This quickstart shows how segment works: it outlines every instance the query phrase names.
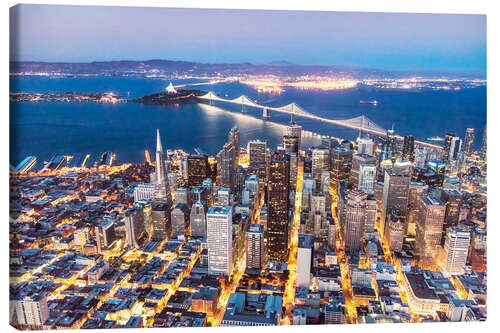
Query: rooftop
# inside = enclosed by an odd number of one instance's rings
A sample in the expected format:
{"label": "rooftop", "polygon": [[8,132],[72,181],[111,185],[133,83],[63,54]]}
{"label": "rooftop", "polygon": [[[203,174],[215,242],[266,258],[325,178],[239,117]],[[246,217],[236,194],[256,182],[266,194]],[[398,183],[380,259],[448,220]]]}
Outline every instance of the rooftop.
{"label": "rooftop", "polygon": [[228,215],[231,211],[232,207],[230,206],[213,206],[208,210],[207,214],[218,215]]}
{"label": "rooftop", "polygon": [[405,272],[404,274],[409,283],[411,289],[415,295],[417,297],[421,299],[434,300],[440,300],[433,289],[429,288],[428,284],[427,284],[423,273],[419,273]]}
{"label": "rooftop", "polygon": [[439,199],[429,196],[422,196],[422,201],[427,205],[435,205],[444,206],[444,203]]}

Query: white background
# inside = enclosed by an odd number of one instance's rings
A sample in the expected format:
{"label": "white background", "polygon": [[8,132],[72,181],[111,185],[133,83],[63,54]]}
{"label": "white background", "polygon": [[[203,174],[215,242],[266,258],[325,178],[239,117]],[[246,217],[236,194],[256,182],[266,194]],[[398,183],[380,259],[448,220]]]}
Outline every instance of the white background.
{"label": "white background", "polygon": [[[28,1],[28,3],[51,4],[144,6],[204,8],[271,9],[304,10],[353,11],[388,12],[439,13],[474,14],[487,14],[487,45],[488,101],[487,105],[488,115],[488,167],[489,171],[488,184],[489,211],[488,216],[488,321],[483,323],[378,324],[374,325],[340,325],[272,327],[175,329],[175,332],[195,333],[210,332],[231,332],[235,330],[243,332],[280,332],[297,333],[303,331],[333,332],[341,330],[343,332],[396,332],[402,330],[406,332],[436,332],[446,330],[474,333],[480,330],[499,330],[500,324],[498,274],[500,265],[499,234],[500,177],[498,173],[500,120],[499,93],[499,68],[500,56],[498,48],[500,37],[500,13],[497,1],[471,0],[466,1],[450,0],[422,0],[416,1],[380,0],[372,1],[368,0],[332,1],[309,0],[305,1],[291,0],[252,0],[231,1],[227,0],[194,1],[163,0],[149,1],[120,0],[82,1]],[[1,24],[2,28],[2,53],[1,70],[2,102],[0,112],[0,146],[1,150],[0,154],[3,177],[0,177],[0,202],[2,209],[0,223],[1,230],[0,251],[1,264],[0,297],[0,328],[9,331],[16,331],[8,323],[9,306],[8,273],[8,202],[9,118],[8,92],[9,88],[9,7],[18,3],[14,1],[7,1],[3,3]],[[128,333],[164,330],[162,328],[137,330],[131,329],[113,330],[112,332]]]}

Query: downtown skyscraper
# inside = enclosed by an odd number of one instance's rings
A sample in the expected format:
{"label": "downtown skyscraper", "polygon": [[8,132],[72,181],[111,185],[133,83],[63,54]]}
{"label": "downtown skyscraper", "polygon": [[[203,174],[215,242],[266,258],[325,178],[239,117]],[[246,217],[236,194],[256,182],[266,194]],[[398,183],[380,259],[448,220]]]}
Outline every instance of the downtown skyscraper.
{"label": "downtown skyscraper", "polygon": [[325,148],[316,148],[312,150],[312,176],[315,181],[316,186],[315,191],[319,191],[321,186],[321,176],[324,171],[329,171],[330,167],[330,163],[329,150]]}
{"label": "downtown skyscraper", "polygon": [[250,224],[246,232],[246,268],[252,270],[260,272],[265,262],[265,256],[264,229],[262,225],[258,224]]}
{"label": "downtown skyscraper", "polygon": [[187,158],[187,184],[190,189],[197,186],[201,186],[204,180],[209,177],[209,167],[208,158],[206,155],[196,154],[190,154]]}
{"label": "downtown skyscraper", "polygon": [[190,223],[191,235],[194,237],[206,237],[207,233],[206,217],[205,210],[205,206],[202,201],[195,201],[191,207],[190,218]]}
{"label": "downtown skyscraper", "polygon": [[283,136],[292,137],[294,137],[298,139],[297,146],[299,152],[301,148],[302,128],[302,127],[294,122],[295,121],[291,121],[288,126],[285,127],[284,131]]}
{"label": "downtown skyscraper", "polygon": [[283,136],[282,139],[282,143],[289,153],[298,153],[299,140],[297,137],[293,136]]}
{"label": "downtown skyscraper", "polygon": [[331,185],[334,189],[336,193],[339,181],[346,181],[349,179],[352,162],[352,151],[347,149],[344,147],[338,147],[332,150],[331,159],[331,175],[330,179],[331,181]]}
{"label": "downtown skyscraper", "polygon": [[469,231],[457,227],[453,227],[447,230],[446,237],[444,246],[445,258],[445,269],[448,273],[453,274],[463,274],[465,268],[471,239],[471,235]]}
{"label": "downtown skyscraper", "polygon": [[234,174],[234,164],[235,148],[232,144],[228,142],[222,148],[217,155],[217,185],[231,189],[233,188]]}
{"label": "downtown skyscraper", "polygon": [[354,188],[357,188],[359,180],[360,174],[361,165],[366,164],[375,164],[377,163],[377,159],[375,156],[366,154],[356,154],[352,156],[352,163],[350,171],[349,181],[352,183]]}
{"label": "downtown skyscraper", "polygon": [[363,137],[360,132],[360,136],[356,139],[357,145],[357,154],[364,154],[373,155],[374,151],[374,143],[372,139],[368,137]]}
{"label": "downtown skyscraper", "polygon": [[219,275],[230,276],[232,270],[233,262],[232,254],[233,250],[232,246],[233,242],[232,237],[232,206],[211,206],[207,213],[207,233],[208,255],[208,273],[211,275]]}
{"label": "downtown skyscraper", "polygon": [[155,194],[154,201],[152,207],[152,215],[151,213],[153,228],[153,239],[160,241],[167,237],[170,237],[171,231],[171,222],[170,218],[172,206],[172,198],[168,181],[166,166],[164,158],[164,154],[159,129],[157,129],[156,160],[156,168],[154,176]]}
{"label": "downtown skyscraper", "polygon": [[230,131],[228,135],[228,140],[221,150],[219,152],[216,157],[217,161],[217,185],[228,188],[232,191],[234,190],[235,172],[237,168],[239,163],[240,145],[240,135],[238,127],[233,127]]}
{"label": "downtown skyscraper", "polygon": [[296,281],[297,287],[309,289],[311,277],[311,271],[313,264],[313,247],[314,243],[312,235],[308,234],[299,234],[298,242],[297,257],[297,267],[299,268],[297,272],[297,277]]}
{"label": "downtown skyscraper", "polygon": [[420,202],[419,213],[416,229],[416,248],[419,258],[419,265],[424,268],[434,266],[439,253],[439,249],[441,245],[441,241],[445,214],[445,206],[441,200],[428,196],[426,196],[421,198]]}
{"label": "downtown skyscraper", "polygon": [[406,218],[408,209],[409,187],[411,180],[411,176],[407,174],[402,170],[395,167],[393,170],[386,170],[385,173],[382,200],[381,231],[382,235],[387,235],[386,230],[389,223],[391,213],[393,209],[397,210],[401,216],[403,216],[406,224]]}
{"label": "downtown skyscraper", "polygon": [[482,142],[480,152],[480,156],[485,162],[487,159],[487,127],[485,126],[483,134]]}
{"label": "downtown skyscraper", "polygon": [[475,138],[475,129],[473,128],[467,128],[466,131],[465,137],[464,148],[463,149],[465,153],[469,155],[471,154],[473,150],[473,146]]}
{"label": "downtown skyscraper", "polygon": [[288,258],[288,252],[289,192],[289,157],[284,150],[277,150],[273,152],[269,165],[269,178],[267,190],[268,219],[267,224],[267,254],[268,260],[274,260],[286,262]]}
{"label": "downtown skyscraper", "polygon": [[409,135],[404,137],[402,153],[403,160],[404,158],[413,162],[415,158],[415,151],[414,153],[415,147],[415,140],[413,136]]}
{"label": "downtown skyscraper", "polygon": [[160,134],[159,129],[157,129],[156,159],[155,184],[155,200],[165,201],[166,203],[171,205],[172,201],[168,180],[166,166],[164,158],[164,154]]}
{"label": "downtown skyscraper", "polygon": [[345,217],[344,236],[346,251],[352,254],[357,253],[360,249],[360,240],[363,235],[365,220],[366,222],[366,202],[367,196],[365,192],[357,190],[352,190],[347,195],[344,210]]}
{"label": "downtown skyscraper", "polygon": [[373,188],[376,176],[376,165],[374,164],[361,164],[360,167],[358,185],[358,189],[363,191],[368,194],[373,194],[374,192]]}
{"label": "downtown skyscraper", "polygon": [[258,176],[260,185],[264,184],[267,179],[267,164],[266,157],[267,143],[264,141],[254,140],[248,142],[247,146],[247,150],[249,155],[249,171],[254,173]]}
{"label": "downtown skyscraper", "polygon": [[387,130],[386,135],[386,136],[382,145],[380,157],[380,161],[389,160],[393,161],[394,163],[396,159],[397,139],[395,133],[394,128]]}
{"label": "downtown skyscraper", "polygon": [[144,213],[142,207],[134,207],[126,210],[124,214],[125,214],[124,223],[125,221],[126,241],[127,245],[135,248],[139,248],[141,244],[140,241],[141,237],[145,231],[144,224]]}
{"label": "downtown skyscraper", "polygon": [[457,159],[458,155],[458,154],[461,150],[462,144],[462,142],[458,136],[454,133],[447,133],[449,132],[445,133],[445,140],[443,146],[443,158],[446,164],[447,163]]}
{"label": "downtown skyscraper", "polygon": [[239,165],[240,145],[240,132],[238,127],[234,126],[230,131],[228,135],[228,142],[234,147],[233,154],[234,152],[233,162],[233,166],[235,170],[238,166]]}

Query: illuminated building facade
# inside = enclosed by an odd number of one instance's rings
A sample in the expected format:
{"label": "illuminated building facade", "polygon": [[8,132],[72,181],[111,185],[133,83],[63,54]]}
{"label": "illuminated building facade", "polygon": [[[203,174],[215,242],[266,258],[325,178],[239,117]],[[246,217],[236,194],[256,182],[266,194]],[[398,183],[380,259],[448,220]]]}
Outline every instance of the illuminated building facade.
{"label": "illuminated building facade", "polygon": [[321,183],[321,176],[324,171],[329,171],[329,167],[330,163],[329,158],[329,150],[325,148],[316,148],[312,150],[312,176],[316,183],[316,187],[315,191],[319,191]]}
{"label": "illuminated building facade", "polygon": [[126,236],[126,244],[134,248],[138,248],[142,245],[140,240],[144,232],[144,214],[142,208],[138,207],[134,207],[125,211],[125,219],[124,217]]}
{"label": "illuminated building facade", "polygon": [[360,137],[362,136],[358,137],[356,141],[357,143],[357,154],[364,154],[373,155],[374,153],[374,143],[372,139],[368,137]]}
{"label": "illuminated building facade", "polygon": [[302,128],[301,126],[292,121],[289,125],[285,127],[283,136],[287,136],[294,137],[298,138],[298,142],[297,147],[298,148],[297,152],[299,152],[301,148]]}
{"label": "illuminated building facade", "polygon": [[451,138],[450,146],[450,150],[448,153],[448,162],[451,162],[457,160],[461,151],[462,143],[461,139],[459,137],[455,136],[456,137]]}
{"label": "illuminated building facade", "polygon": [[202,201],[195,201],[191,208],[190,219],[190,223],[191,235],[194,237],[206,237],[207,235],[206,217],[205,210],[205,206]]}
{"label": "illuminated building facade", "polygon": [[414,137],[411,135],[409,135],[404,137],[402,153],[402,158],[413,162],[415,159],[415,148]]}
{"label": "illuminated building facade", "polygon": [[357,190],[353,190],[348,193],[344,208],[345,212],[345,226],[344,231],[345,249],[352,254],[357,253],[360,249],[360,241],[363,234],[366,217],[366,202],[367,196],[364,192]]}
{"label": "illuminated building facade", "polygon": [[463,274],[465,267],[467,259],[471,237],[470,232],[464,229],[461,229],[457,227],[452,227],[447,230],[445,242],[444,247],[445,255],[445,259],[444,268],[448,273],[453,274]]}
{"label": "illuminated building facade", "polygon": [[290,190],[295,190],[296,188],[297,181],[298,165],[298,160],[299,158],[298,153],[292,153],[289,153],[290,159]]}
{"label": "illuminated building facade", "polygon": [[298,153],[299,149],[299,138],[295,136],[293,136],[285,135],[284,137],[283,135],[282,141],[284,148],[286,148],[289,153]]}
{"label": "illuminated building facade", "polygon": [[480,158],[486,162],[487,158],[487,127],[485,126],[483,134],[482,142],[480,152]]}
{"label": "illuminated building facade", "polygon": [[487,256],[487,236],[486,229],[477,227],[473,231],[472,235],[470,255],[469,256],[472,270],[482,272],[486,272]]}
{"label": "illuminated building facade", "polygon": [[234,155],[233,159],[233,168],[235,169],[237,168],[239,164],[240,150],[241,149],[240,142],[240,132],[237,126],[235,126],[229,131],[228,138],[228,143],[229,143],[234,147],[233,151]]}
{"label": "illuminated building facade", "polygon": [[336,234],[337,226],[335,222],[335,220],[331,215],[327,215],[328,229],[328,246],[333,249],[336,247]]}
{"label": "illuminated building facade", "polygon": [[205,155],[190,154],[187,158],[187,179],[188,187],[191,188],[202,185],[203,181],[210,176],[209,173],[209,168],[208,157]]}
{"label": "illuminated building facade", "polygon": [[443,189],[441,192],[441,200],[446,206],[445,216],[444,221],[444,231],[448,230],[447,229],[458,225],[459,222],[460,208],[462,201],[462,192],[455,189]]}
{"label": "illuminated building facade", "polygon": [[188,188],[182,187],[178,187],[174,193],[174,205],[181,203],[185,204],[189,206],[190,200],[190,190],[189,192]]}
{"label": "illuminated building facade", "polygon": [[359,172],[358,189],[359,190],[363,191],[368,194],[373,194],[374,192],[373,188],[375,180],[376,174],[376,166],[373,164],[362,164],[361,163]]}
{"label": "illuminated building facade", "polygon": [[385,173],[387,170],[391,170],[393,168],[393,164],[391,160],[383,160],[382,162],[381,160],[378,166],[377,179],[378,182],[384,182],[385,174]]}
{"label": "illuminated building facade", "polygon": [[289,156],[282,150],[277,150],[273,152],[269,165],[269,179],[267,189],[267,209],[268,213],[267,228],[267,259],[287,262],[288,256],[288,249],[289,195]]}
{"label": "illuminated building facade", "polygon": [[264,233],[264,229],[262,225],[258,224],[251,224],[248,228],[246,232],[246,268],[249,269],[260,271],[265,263],[265,252]]}
{"label": "illuminated building facade", "polygon": [[419,216],[416,227],[416,248],[419,258],[419,266],[424,267],[433,266],[438,255],[441,242],[445,212],[446,207],[442,201],[438,199],[429,196],[421,197],[419,211]]}
{"label": "illuminated building facade", "polygon": [[416,225],[418,219],[420,203],[420,198],[427,195],[428,191],[428,185],[418,182],[410,182],[409,189],[408,206],[407,221],[406,226],[407,224],[407,229],[405,234],[410,234],[415,235],[415,231]]}
{"label": "illuminated building facade", "polygon": [[88,227],[83,227],[85,228],[82,228],[75,230],[74,237],[74,242],[76,246],[82,247],[86,244],[90,237],[90,231]]}
{"label": "illuminated building facade", "polygon": [[164,202],[159,201],[155,201],[152,205],[151,216],[153,231],[152,238],[157,241],[161,241],[168,237],[170,237],[171,233],[171,206]]}
{"label": "illuminated building facade", "polygon": [[382,212],[381,219],[385,222],[381,231],[382,235],[385,235],[385,228],[390,219],[390,214],[393,209],[397,210],[401,216],[402,216],[406,219],[408,207],[409,188],[411,177],[402,173],[398,173],[394,170],[387,170],[385,174],[383,191],[382,196]]}
{"label": "illuminated building facade", "polygon": [[189,219],[187,205],[183,203],[179,203],[172,209],[171,214],[172,236],[175,238],[181,236],[186,236],[186,227],[188,224],[188,217]]}
{"label": "illuminated building facade", "polygon": [[366,204],[366,218],[364,226],[364,234],[366,234],[371,233],[375,231],[376,222],[377,218],[377,201],[374,195],[370,194],[371,195],[367,195]]}
{"label": "illuminated building facade", "polygon": [[403,240],[405,235],[405,229],[406,225],[404,216],[400,215],[399,211],[393,209],[388,217],[387,216],[388,221],[386,224],[385,233],[386,233],[385,237],[387,241],[390,251],[401,252],[403,244]]}
{"label": "illuminated building facade", "polygon": [[350,172],[352,163],[352,151],[347,149],[344,147],[338,147],[333,149],[331,159],[331,185],[335,192],[337,192],[337,188],[339,181],[345,181],[349,179]]}
{"label": "illuminated building facade", "polygon": [[396,159],[397,141],[397,140],[394,129],[390,129],[386,131],[386,136],[384,139],[381,150],[380,159],[381,161],[386,160],[390,160],[394,163]]}
{"label": "illuminated building facade", "polygon": [[211,206],[207,213],[207,232],[208,254],[208,273],[211,275],[219,275],[230,276],[232,269],[233,259],[232,255],[233,251],[232,244],[232,206]]}
{"label": "illuminated building facade", "polygon": [[468,128],[466,129],[465,138],[464,147],[463,149],[466,154],[469,155],[471,154],[473,150],[473,146],[475,138],[475,132],[474,128]]}
{"label": "illuminated building facade", "polygon": [[445,134],[445,139],[443,143],[443,158],[446,162],[447,161],[449,160],[450,152],[452,144],[452,140],[456,137],[456,134],[447,132]]}
{"label": "illuminated building facade", "polygon": [[156,190],[154,184],[146,183],[142,183],[137,185],[134,189],[134,201],[138,202],[137,201],[145,199],[151,199],[155,197]]}
{"label": "illuminated building facade", "polygon": [[297,287],[309,289],[311,277],[311,272],[313,257],[313,237],[309,234],[299,234],[298,242],[297,259],[297,265],[298,269],[297,272],[296,283]]}
{"label": "illuminated building facade", "polygon": [[98,252],[101,253],[105,250],[109,249],[116,239],[115,228],[114,221],[110,219],[105,219],[98,224],[95,228],[97,247]]}
{"label": "illuminated building facade", "polygon": [[245,186],[245,181],[247,177],[248,173],[248,168],[244,168],[244,167],[240,165],[235,169],[234,174],[234,182],[233,180],[234,189],[233,189],[235,194],[241,194]]}
{"label": "illuminated building facade", "polygon": [[42,329],[43,325],[49,317],[48,300],[47,295],[41,294],[34,297],[27,297],[17,300],[11,301],[11,306],[15,311],[17,322],[21,327],[26,327],[32,329]]}
{"label": "illuminated building facade", "polygon": [[167,173],[163,149],[161,141],[159,129],[157,129],[157,138],[156,159],[155,182],[154,181],[155,189],[155,199],[158,200],[164,201],[170,204],[172,200],[170,191],[170,187],[168,183]]}
{"label": "illuminated building facade", "polygon": [[255,140],[253,141],[249,141],[247,145],[247,149],[249,156],[249,166],[250,172],[257,174],[260,184],[264,184],[267,179],[267,164],[266,157],[267,143],[264,141]]}
{"label": "illuminated building facade", "polygon": [[349,182],[353,184],[353,188],[357,188],[358,186],[360,171],[362,163],[363,164],[376,164],[377,160],[376,156],[365,154],[356,154],[352,156],[352,166],[350,170],[350,173]]}
{"label": "illuminated building facade", "polygon": [[224,145],[222,149],[217,155],[217,178],[216,182],[218,186],[233,188],[234,174],[235,166],[234,168],[235,149],[234,145],[228,142]]}

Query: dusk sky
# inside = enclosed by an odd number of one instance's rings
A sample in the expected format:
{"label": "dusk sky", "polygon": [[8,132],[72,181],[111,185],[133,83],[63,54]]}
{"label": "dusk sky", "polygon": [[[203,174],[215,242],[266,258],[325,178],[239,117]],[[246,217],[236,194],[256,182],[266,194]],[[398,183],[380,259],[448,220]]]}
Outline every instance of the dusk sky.
{"label": "dusk sky", "polygon": [[241,62],[264,63],[283,60],[299,64],[318,65],[340,65],[386,69],[430,71],[446,71],[484,75],[486,71],[486,15],[412,14],[281,11],[184,9],[156,8],[35,5],[21,5],[11,9],[11,60],[36,61],[83,62],[113,60],[137,60],[160,59],[195,61],[209,63],[237,63]]}

